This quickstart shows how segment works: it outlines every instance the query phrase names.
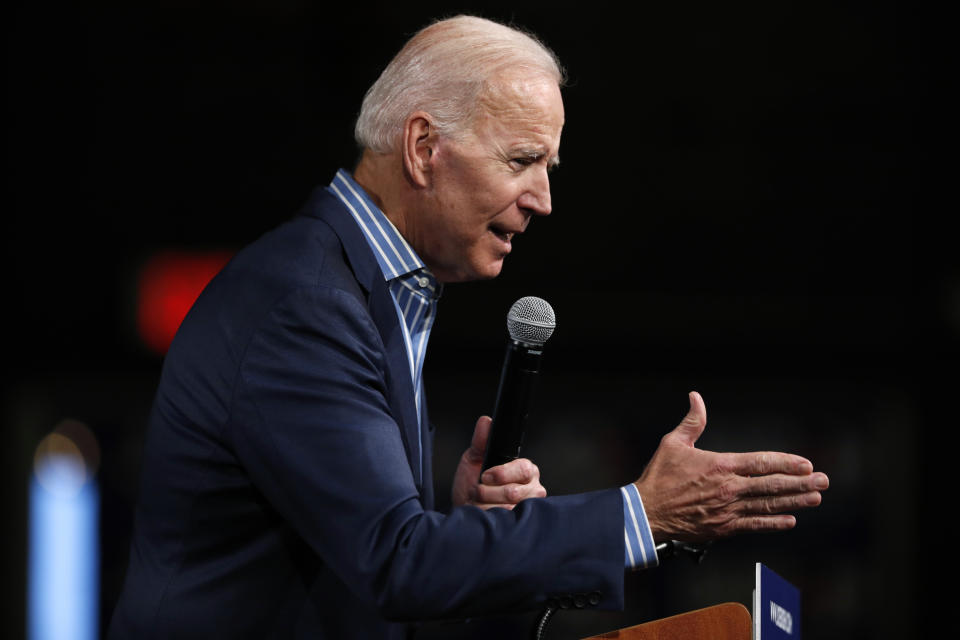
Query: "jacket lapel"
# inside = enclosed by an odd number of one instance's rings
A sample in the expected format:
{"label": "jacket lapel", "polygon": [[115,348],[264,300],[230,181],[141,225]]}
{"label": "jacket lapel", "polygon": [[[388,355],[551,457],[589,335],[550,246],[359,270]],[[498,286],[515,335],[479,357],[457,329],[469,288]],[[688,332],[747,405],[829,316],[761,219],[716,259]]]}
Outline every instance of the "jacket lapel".
{"label": "jacket lapel", "polygon": [[317,188],[306,209],[305,213],[322,219],[328,223],[339,237],[350,267],[367,297],[367,306],[385,348],[386,366],[385,376],[388,388],[388,401],[401,432],[409,464],[422,496],[424,485],[423,452],[408,355],[395,303],[374,255],[355,220],[340,200],[322,188]]}

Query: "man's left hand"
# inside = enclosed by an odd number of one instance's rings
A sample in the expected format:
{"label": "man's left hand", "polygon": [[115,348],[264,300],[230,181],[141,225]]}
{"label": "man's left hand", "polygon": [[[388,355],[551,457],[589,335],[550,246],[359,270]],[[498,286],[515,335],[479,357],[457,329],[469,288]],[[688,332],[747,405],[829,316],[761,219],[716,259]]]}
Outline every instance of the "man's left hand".
{"label": "man's left hand", "polygon": [[546,489],[540,484],[540,473],[536,465],[528,459],[522,458],[488,469],[480,476],[487,440],[489,436],[492,420],[487,416],[481,416],[477,422],[470,446],[462,455],[456,471],[452,492],[453,507],[469,504],[485,509],[496,507],[510,509],[526,498],[543,497],[547,495]]}

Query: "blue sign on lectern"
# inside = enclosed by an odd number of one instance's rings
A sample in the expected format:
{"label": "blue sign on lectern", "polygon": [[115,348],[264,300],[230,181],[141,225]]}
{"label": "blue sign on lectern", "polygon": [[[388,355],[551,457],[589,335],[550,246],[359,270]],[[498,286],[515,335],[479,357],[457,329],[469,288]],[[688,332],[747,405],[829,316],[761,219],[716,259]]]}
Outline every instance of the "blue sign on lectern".
{"label": "blue sign on lectern", "polygon": [[756,581],[753,602],[753,640],[801,640],[800,620],[800,590],[761,563],[756,563]]}

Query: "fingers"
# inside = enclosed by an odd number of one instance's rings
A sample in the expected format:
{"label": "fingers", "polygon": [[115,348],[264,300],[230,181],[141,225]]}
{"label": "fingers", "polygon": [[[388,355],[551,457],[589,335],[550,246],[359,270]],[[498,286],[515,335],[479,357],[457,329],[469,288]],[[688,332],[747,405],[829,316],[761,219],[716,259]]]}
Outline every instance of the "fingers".
{"label": "fingers", "polygon": [[717,490],[717,504],[728,505],[723,509],[732,515],[741,516],[778,514],[799,509],[818,506],[822,499],[820,491],[829,487],[829,481],[826,475],[820,472],[804,476],[778,474],[756,477],[740,477],[728,481],[720,485]]}
{"label": "fingers", "polygon": [[475,486],[474,502],[481,506],[511,506],[523,500],[530,498],[543,497],[547,495],[546,489],[539,482],[539,470],[536,465],[527,459],[518,459],[506,464],[493,467],[485,472],[481,478],[481,484]]}
{"label": "fingers", "polygon": [[720,499],[727,504],[718,511],[719,518],[726,523],[720,527],[720,534],[727,535],[750,531],[775,531],[792,528],[797,519],[787,513],[818,506],[823,499],[819,489],[828,487],[828,480],[825,474],[819,473],[805,476],[778,475],[740,479],[738,490],[731,490],[728,483],[726,491],[720,491],[727,496]]}
{"label": "fingers", "polygon": [[818,491],[806,492],[808,493],[777,496],[765,496],[761,498],[752,498],[742,501],[742,513],[747,514],[769,515],[778,514],[817,506],[821,503],[822,497]]}
{"label": "fingers", "polygon": [[[752,503],[741,503],[736,514],[730,514],[726,517],[722,517],[710,531],[706,538],[717,536],[722,537],[751,532],[773,532],[787,530],[796,526],[797,520],[795,516],[783,511],[791,511],[806,506],[815,506],[802,504],[807,498],[803,496],[785,496],[766,502],[758,499]],[[816,494],[818,503],[820,494]]]}
{"label": "fingers", "polygon": [[476,423],[470,447],[463,453],[454,481],[452,496],[453,504],[460,505],[469,503],[484,509],[495,507],[501,507],[511,509],[518,503],[525,499],[546,496],[546,490],[539,482],[539,470],[529,459],[519,459],[492,468],[483,473],[480,484],[476,480],[483,461],[492,421],[488,416],[481,416]]}
{"label": "fingers", "polygon": [[796,526],[796,518],[791,515],[777,515],[775,516],[753,516],[740,518],[730,523],[724,534],[729,535],[739,533],[754,532],[758,533],[763,532],[771,532],[789,530]]}
{"label": "fingers", "polygon": [[508,463],[492,467],[483,473],[481,477],[481,483],[488,485],[503,485],[511,483],[527,483],[539,478],[539,469],[533,462],[525,458],[519,458]]}
{"label": "fingers", "polygon": [[824,473],[818,472],[803,476],[777,474],[746,478],[742,478],[739,482],[740,494],[747,496],[767,496],[813,492],[827,489],[829,485],[829,479]]}
{"label": "fingers", "polygon": [[487,416],[481,416],[477,420],[472,438],[470,447],[465,451],[464,456],[469,463],[478,464],[482,464],[485,453],[492,422],[491,418]]}
{"label": "fingers", "polygon": [[812,463],[803,457],[791,454],[776,452],[752,452],[744,453],[728,454],[729,462],[731,471],[738,474],[755,476],[779,473],[795,475],[806,475],[812,473],[813,469]]}
{"label": "fingers", "polygon": [[537,483],[533,485],[521,485],[515,484],[499,486],[476,485],[476,498],[473,502],[479,506],[495,506],[514,505],[526,499],[547,497],[546,489]]}
{"label": "fingers", "polygon": [[677,427],[673,430],[672,434],[678,438],[685,445],[692,447],[700,436],[705,428],[707,420],[705,404],[700,394],[692,390],[689,394],[690,407],[686,415]]}

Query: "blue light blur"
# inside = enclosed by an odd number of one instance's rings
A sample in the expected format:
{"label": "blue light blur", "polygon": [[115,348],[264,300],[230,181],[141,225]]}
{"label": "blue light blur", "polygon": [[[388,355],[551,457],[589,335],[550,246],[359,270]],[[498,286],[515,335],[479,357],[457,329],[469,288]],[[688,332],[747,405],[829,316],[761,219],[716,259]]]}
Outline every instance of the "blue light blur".
{"label": "blue light blur", "polygon": [[99,559],[98,527],[99,497],[96,482],[87,476],[82,462],[71,456],[53,455],[38,459],[30,484],[29,550],[28,569],[28,639],[33,640],[94,640],[98,637]]}

